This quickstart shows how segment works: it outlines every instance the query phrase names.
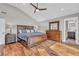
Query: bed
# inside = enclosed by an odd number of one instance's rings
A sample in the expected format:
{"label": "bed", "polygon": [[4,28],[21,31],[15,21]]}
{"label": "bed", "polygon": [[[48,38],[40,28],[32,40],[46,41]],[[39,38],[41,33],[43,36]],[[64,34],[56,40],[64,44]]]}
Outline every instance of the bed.
{"label": "bed", "polygon": [[37,32],[34,30],[34,26],[29,26],[21,25],[17,25],[17,37],[19,42],[26,47],[31,48],[33,46],[37,45],[41,42],[46,40],[47,38],[46,34],[41,32]]}

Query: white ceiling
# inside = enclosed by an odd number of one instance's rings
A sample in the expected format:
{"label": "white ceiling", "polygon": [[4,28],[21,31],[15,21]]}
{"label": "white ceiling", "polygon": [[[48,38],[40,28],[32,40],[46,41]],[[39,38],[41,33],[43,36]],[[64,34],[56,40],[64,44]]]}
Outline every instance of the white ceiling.
{"label": "white ceiling", "polygon": [[40,11],[35,13],[32,11],[34,11],[34,7],[33,7],[28,3],[24,4],[22,3],[11,3],[9,4],[21,10],[25,13],[27,14],[36,20],[40,22],[43,21],[48,20],[59,17],[71,14],[78,13],[79,11],[79,3],[39,3],[39,7],[43,8],[44,7],[48,9],[44,11]]}

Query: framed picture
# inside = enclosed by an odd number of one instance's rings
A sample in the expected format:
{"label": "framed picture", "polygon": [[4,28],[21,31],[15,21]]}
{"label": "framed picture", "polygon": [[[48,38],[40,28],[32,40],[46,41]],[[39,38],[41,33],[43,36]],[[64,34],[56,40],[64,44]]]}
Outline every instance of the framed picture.
{"label": "framed picture", "polygon": [[59,21],[54,21],[56,22],[49,22],[49,30],[59,30]]}

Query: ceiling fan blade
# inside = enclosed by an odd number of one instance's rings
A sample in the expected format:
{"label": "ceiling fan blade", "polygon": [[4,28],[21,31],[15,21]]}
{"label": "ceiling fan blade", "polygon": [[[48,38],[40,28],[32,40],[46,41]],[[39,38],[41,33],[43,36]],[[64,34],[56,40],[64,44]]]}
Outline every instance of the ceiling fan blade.
{"label": "ceiling fan blade", "polygon": [[35,14],[36,10],[36,8],[34,11]]}
{"label": "ceiling fan blade", "polygon": [[39,10],[47,10],[47,8],[39,8]]}
{"label": "ceiling fan blade", "polygon": [[29,4],[31,5],[35,8],[37,9],[39,8],[31,3]]}

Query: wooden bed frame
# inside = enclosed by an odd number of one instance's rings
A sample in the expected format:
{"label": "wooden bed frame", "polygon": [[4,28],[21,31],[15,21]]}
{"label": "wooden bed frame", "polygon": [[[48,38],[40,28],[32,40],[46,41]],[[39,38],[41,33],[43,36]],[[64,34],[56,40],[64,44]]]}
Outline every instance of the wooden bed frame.
{"label": "wooden bed frame", "polygon": [[30,26],[22,25],[17,25],[17,35],[19,32],[18,30],[23,29],[27,29],[31,30],[31,29],[35,31],[34,28],[34,26]]}
{"label": "wooden bed frame", "polygon": [[[45,34],[41,35],[35,36],[34,37],[30,37],[27,39],[26,37],[27,41],[26,43],[26,41],[21,39],[17,36],[17,39],[18,37],[18,42],[19,42],[26,47],[30,48],[31,47],[37,45],[41,42],[46,40],[47,39],[47,35]],[[17,25],[17,35],[19,34],[19,30],[21,29],[22,30],[23,29],[34,30],[35,33],[34,26],[30,26],[22,25]]]}

